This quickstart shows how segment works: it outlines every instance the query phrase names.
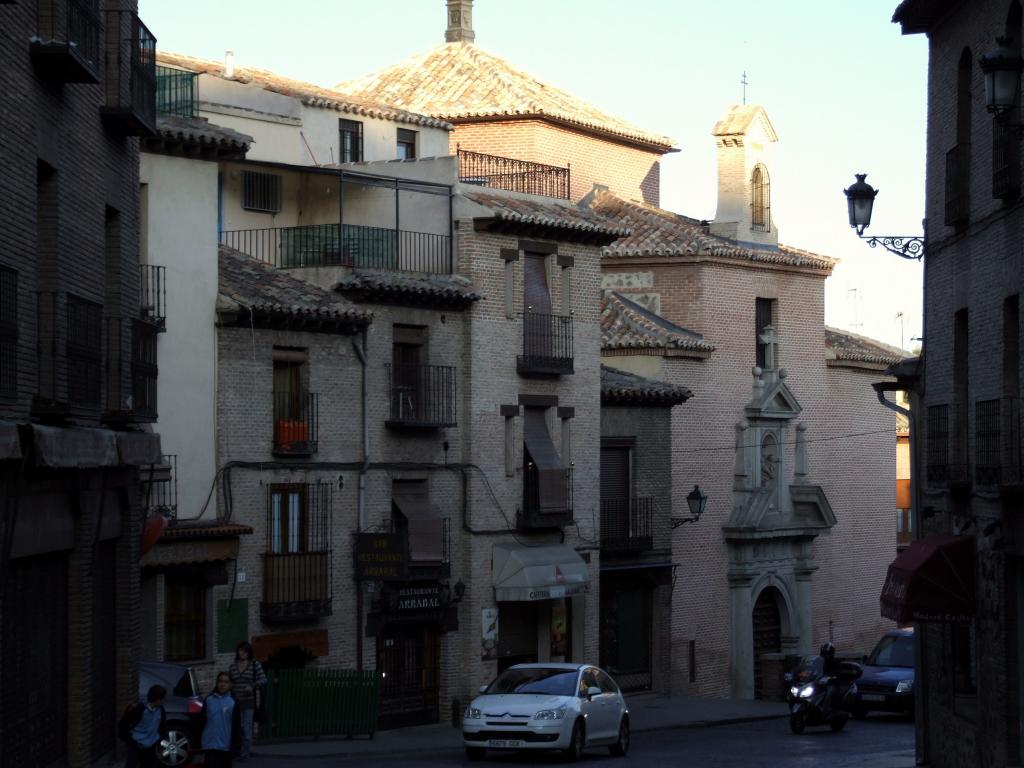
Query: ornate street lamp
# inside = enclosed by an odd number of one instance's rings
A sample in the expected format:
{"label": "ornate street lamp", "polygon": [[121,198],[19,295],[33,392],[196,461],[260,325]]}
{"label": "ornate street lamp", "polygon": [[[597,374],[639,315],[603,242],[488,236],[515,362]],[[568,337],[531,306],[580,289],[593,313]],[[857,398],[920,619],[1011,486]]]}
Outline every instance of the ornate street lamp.
{"label": "ornate street lamp", "polygon": [[870,224],[874,200],[878,191],[865,182],[867,174],[855,174],[856,182],[844,190],[848,203],[849,224],[861,238],[866,240],[868,245],[873,248],[880,245],[887,250],[903,258],[918,260],[924,256],[924,238],[916,236],[864,236],[863,232]]}
{"label": "ornate street lamp", "polygon": [[708,497],[700,491],[699,486],[695,485],[693,490],[687,495],[686,499],[690,513],[690,517],[680,517],[672,518],[672,529],[676,528],[685,523],[694,523],[699,520],[704,511]]}
{"label": "ornate street lamp", "polygon": [[996,37],[997,47],[982,56],[978,62],[984,75],[986,108],[989,112],[999,115],[1016,106],[1020,87],[1021,73],[1024,68],[1024,62],[1019,53],[1010,48],[1007,38]]}

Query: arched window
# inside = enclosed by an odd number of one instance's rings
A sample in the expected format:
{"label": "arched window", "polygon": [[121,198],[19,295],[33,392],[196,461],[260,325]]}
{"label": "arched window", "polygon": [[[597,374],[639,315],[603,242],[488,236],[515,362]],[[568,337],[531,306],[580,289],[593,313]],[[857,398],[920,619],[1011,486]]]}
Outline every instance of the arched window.
{"label": "arched window", "polygon": [[973,58],[969,48],[964,48],[959,62],[957,76],[956,133],[956,145],[946,154],[946,179],[945,224],[952,226],[961,226],[967,222],[969,210],[969,173],[972,107],[971,83],[973,71]]}
{"label": "arched window", "polygon": [[[1020,165],[1019,142],[1011,126],[1019,121],[1020,93],[1015,95],[1014,107],[1004,113],[996,115],[992,122],[993,137],[992,192],[994,198],[1008,200],[1016,199],[1020,192]],[[1002,43],[1020,57],[1022,49],[1021,44],[1022,9],[1019,0],[1013,0],[1009,7]]]}
{"label": "arched window", "polygon": [[752,197],[752,229],[762,231],[770,231],[771,222],[770,213],[770,183],[767,169],[759,163],[753,170],[751,179]]}

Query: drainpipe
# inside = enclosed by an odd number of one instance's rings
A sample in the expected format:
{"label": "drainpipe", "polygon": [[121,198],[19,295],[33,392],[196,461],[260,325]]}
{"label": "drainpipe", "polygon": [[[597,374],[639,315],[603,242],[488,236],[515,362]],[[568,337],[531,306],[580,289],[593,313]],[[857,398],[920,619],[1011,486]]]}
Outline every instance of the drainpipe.
{"label": "drainpipe", "polygon": [[[367,330],[364,325],[361,334],[361,345],[352,340],[352,347],[361,365],[361,408],[362,430],[362,462],[359,472],[357,496],[357,533],[362,531],[365,523],[366,478],[369,466],[368,406],[367,373],[368,364],[367,355]],[[356,589],[356,646],[357,670],[363,671],[363,585],[357,582]]]}

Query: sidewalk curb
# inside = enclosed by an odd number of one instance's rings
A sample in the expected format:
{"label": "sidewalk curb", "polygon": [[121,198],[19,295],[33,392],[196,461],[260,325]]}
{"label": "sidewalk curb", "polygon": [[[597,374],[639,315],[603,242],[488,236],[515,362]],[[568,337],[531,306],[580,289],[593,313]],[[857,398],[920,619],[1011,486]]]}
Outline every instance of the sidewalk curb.
{"label": "sidewalk curb", "polygon": [[[363,758],[374,755],[398,756],[423,753],[425,748],[397,747],[393,748],[385,747],[377,750],[336,752],[317,754],[262,753],[258,750],[253,750],[252,757],[260,759],[284,759],[295,760],[344,759]],[[789,714],[783,713],[778,715],[754,715],[712,720],[691,721],[669,725],[662,725],[633,729],[633,733],[642,733],[661,732],[679,729],[691,729],[733,725],[752,722],[758,722],[786,718]],[[453,745],[428,748],[431,753],[462,752],[462,745]],[[346,738],[338,741],[348,741]]]}

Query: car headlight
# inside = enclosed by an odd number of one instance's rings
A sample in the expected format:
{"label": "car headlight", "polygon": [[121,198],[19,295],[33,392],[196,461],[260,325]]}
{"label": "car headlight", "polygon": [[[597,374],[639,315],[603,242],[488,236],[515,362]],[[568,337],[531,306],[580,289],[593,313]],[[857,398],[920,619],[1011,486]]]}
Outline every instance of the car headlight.
{"label": "car headlight", "polygon": [[911,692],[913,689],[913,679],[906,679],[908,680],[903,680],[898,683],[896,689],[896,693],[900,693]]}
{"label": "car headlight", "polygon": [[815,691],[815,687],[812,683],[802,688],[799,692],[799,697],[804,698],[809,698],[813,695]]}
{"label": "car headlight", "polygon": [[534,716],[534,720],[559,720],[564,719],[566,712],[566,707],[564,705],[556,709],[551,709],[538,711]]}
{"label": "car headlight", "polygon": [[796,698],[799,694],[800,688],[796,686],[794,686],[790,688],[790,695]]}
{"label": "car headlight", "polygon": [[482,713],[480,709],[468,705],[464,713],[464,719],[468,720],[475,719],[481,719]]}

